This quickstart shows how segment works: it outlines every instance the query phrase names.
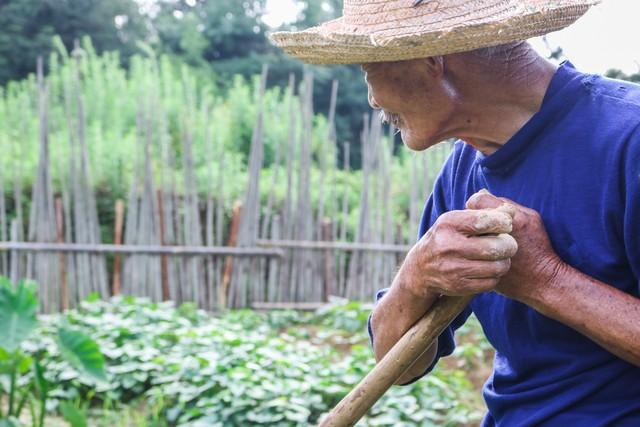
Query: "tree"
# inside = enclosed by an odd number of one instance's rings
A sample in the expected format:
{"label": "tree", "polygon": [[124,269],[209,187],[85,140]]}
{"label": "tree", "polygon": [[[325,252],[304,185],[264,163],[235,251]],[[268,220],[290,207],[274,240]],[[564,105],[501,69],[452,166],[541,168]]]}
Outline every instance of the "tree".
{"label": "tree", "polygon": [[605,74],[606,77],[638,83],[640,83],[640,72],[628,75],[622,71],[618,69],[609,69]]}
{"label": "tree", "polygon": [[75,40],[87,35],[91,37],[94,45],[98,51],[118,50],[125,59],[135,52],[137,41],[146,37],[146,28],[144,20],[139,11],[137,3],[133,0],[0,0],[0,69],[0,85],[10,80],[19,79],[34,71],[38,55],[47,57],[52,47],[52,39],[54,35],[59,35],[68,49],[72,48]]}
{"label": "tree", "polygon": [[336,18],[340,16],[342,11],[343,1],[341,0],[324,0],[322,1],[298,1],[301,11],[301,13],[294,25],[300,28],[306,28],[317,25],[319,23],[328,21]]}
{"label": "tree", "polygon": [[159,12],[153,19],[153,24],[158,37],[158,48],[182,56],[196,44],[197,48],[190,53],[197,51],[201,54],[201,59],[208,62],[247,56],[250,52],[261,54],[268,52],[271,48],[265,36],[267,26],[260,20],[265,11],[265,0],[245,1],[207,1],[203,0],[171,1],[164,0],[159,3]]}

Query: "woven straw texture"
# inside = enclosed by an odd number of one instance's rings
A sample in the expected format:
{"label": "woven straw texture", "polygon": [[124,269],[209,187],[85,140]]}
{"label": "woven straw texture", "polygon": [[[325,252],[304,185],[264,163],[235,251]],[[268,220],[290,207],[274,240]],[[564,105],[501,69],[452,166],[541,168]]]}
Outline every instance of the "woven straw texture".
{"label": "woven straw texture", "polygon": [[600,0],[426,0],[421,4],[413,8],[414,0],[344,0],[343,17],[303,31],[295,32],[277,32],[270,35],[272,42],[289,54],[305,62],[319,64],[342,64],[398,61],[468,51],[484,47],[494,46],[546,34],[566,27],[574,22]]}

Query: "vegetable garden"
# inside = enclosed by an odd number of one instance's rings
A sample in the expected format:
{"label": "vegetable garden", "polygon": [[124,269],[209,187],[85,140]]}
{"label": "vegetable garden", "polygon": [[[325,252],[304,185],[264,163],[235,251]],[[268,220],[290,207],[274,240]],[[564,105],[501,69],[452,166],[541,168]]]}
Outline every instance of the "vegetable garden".
{"label": "vegetable garden", "polygon": [[[20,338],[16,383],[19,389],[13,401],[25,399],[22,421],[31,426],[28,407],[38,413],[44,383],[47,390],[46,425],[147,426],[247,426],[251,425],[302,426],[314,424],[372,368],[373,362],[365,329],[370,307],[361,303],[338,300],[317,312],[274,311],[263,313],[246,310],[229,311],[213,317],[188,303],[177,307],[172,302],[154,303],[147,299],[120,297],[105,301],[92,297],[68,313],[43,316],[36,328],[33,288],[23,285],[16,291],[5,281],[2,286],[0,305],[2,342],[7,343],[7,335]],[[396,387],[382,399],[359,426],[453,426],[474,424],[484,413],[477,386],[470,379],[491,354],[476,322],[470,321],[460,333],[460,344],[453,358],[437,368],[432,375],[407,387]],[[0,392],[9,393],[11,356],[16,349],[2,344],[0,380]],[[7,412],[10,400],[5,394],[1,400],[3,413]],[[16,327],[6,324],[9,313],[19,320]],[[69,351],[60,341],[74,343]],[[0,422],[4,426],[18,425],[6,420]],[[96,357],[94,345],[104,357]],[[16,298],[23,303],[9,306]],[[65,338],[64,334],[76,334],[73,339]]]}

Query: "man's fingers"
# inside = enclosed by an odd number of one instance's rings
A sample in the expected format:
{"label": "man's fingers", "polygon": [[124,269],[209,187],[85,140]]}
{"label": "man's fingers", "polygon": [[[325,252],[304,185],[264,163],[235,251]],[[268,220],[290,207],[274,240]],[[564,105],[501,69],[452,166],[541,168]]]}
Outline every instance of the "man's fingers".
{"label": "man's fingers", "polygon": [[512,229],[512,216],[501,210],[489,209],[483,210],[473,210],[459,211],[452,215],[449,222],[454,229],[463,234],[470,236],[486,234],[492,234],[511,233]]}
{"label": "man's fingers", "polygon": [[511,264],[510,259],[506,259],[485,261],[477,260],[465,260],[461,262],[456,273],[457,275],[463,279],[490,279],[500,277],[506,274],[509,270]]}
{"label": "man's fingers", "polygon": [[517,210],[515,203],[508,199],[500,197],[497,197],[493,195],[484,188],[469,198],[466,204],[466,208],[474,210],[487,209],[495,209],[506,213],[512,217],[515,217]]}
{"label": "man's fingers", "polygon": [[482,260],[491,261],[509,259],[515,255],[518,249],[518,245],[515,239],[509,234],[504,233],[497,235],[475,236],[460,239],[457,243],[459,246],[458,252],[465,258],[471,260]]}
{"label": "man's fingers", "polygon": [[493,195],[485,189],[482,189],[474,194],[467,200],[466,207],[468,209],[483,209],[496,208],[502,205],[504,203],[499,198]]}
{"label": "man's fingers", "polygon": [[461,278],[455,283],[445,286],[434,285],[431,287],[434,291],[444,295],[455,296],[471,295],[494,290],[499,280],[498,278]]}

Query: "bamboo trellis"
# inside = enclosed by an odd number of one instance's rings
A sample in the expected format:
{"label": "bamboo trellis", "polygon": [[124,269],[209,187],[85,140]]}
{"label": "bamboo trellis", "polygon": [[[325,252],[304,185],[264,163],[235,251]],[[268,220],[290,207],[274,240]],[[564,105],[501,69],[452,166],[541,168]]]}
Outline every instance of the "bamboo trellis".
{"label": "bamboo trellis", "polygon": [[[68,143],[68,160],[51,155],[49,141],[51,86],[40,65],[33,89],[34,100],[24,99],[25,108],[33,101],[37,107],[39,158],[31,192],[28,221],[24,222],[24,169],[17,161],[12,190],[5,188],[7,173],[0,170],[0,273],[15,279],[34,278],[41,286],[42,309],[48,312],[72,307],[93,292],[104,297],[122,292],[158,300],[193,301],[208,311],[223,307],[271,306],[289,303],[313,303],[325,301],[332,295],[368,301],[377,289],[391,283],[394,272],[415,239],[422,205],[451,147],[447,142],[432,149],[429,154],[415,153],[402,162],[394,151],[394,129],[386,131],[377,113],[366,114],[360,140],[363,156],[362,171],[350,172],[353,143],[337,143],[335,122],[339,85],[332,83],[325,136],[314,135],[313,75],[308,68],[299,83],[292,74],[286,92],[288,115],[281,118],[287,137],[274,143],[270,175],[265,168],[265,121],[271,116],[264,106],[268,71],[265,67],[255,88],[256,111],[243,201],[229,200],[224,173],[228,154],[220,142],[211,113],[214,100],[207,93],[200,93],[192,77],[186,74],[177,86],[164,89],[158,66],[141,67],[147,78],[132,96],[136,98],[135,151],[127,201],[119,200],[114,208],[116,227],[107,227],[114,245],[102,243],[105,233],[92,184],[92,161],[87,139],[87,111],[94,111],[85,104],[86,84],[82,75],[81,54],[79,47],[65,69],[57,98],[63,101]],[[186,104],[173,124],[160,94],[167,90],[179,91]],[[396,197],[407,197],[408,220],[398,220],[393,208]],[[195,163],[203,161],[208,165],[206,192],[200,192]],[[339,195],[336,189],[350,179],[360,179],[359,193]],[[408,181],[398,185],[394,181],[398,168],[409,168]],[[2,136],[0,144],[16,152],[26,148]],[[195,147],[204,146],[204,159],[196,158]],[[171,125],[178,128],[177,141],[170,134]]]}

